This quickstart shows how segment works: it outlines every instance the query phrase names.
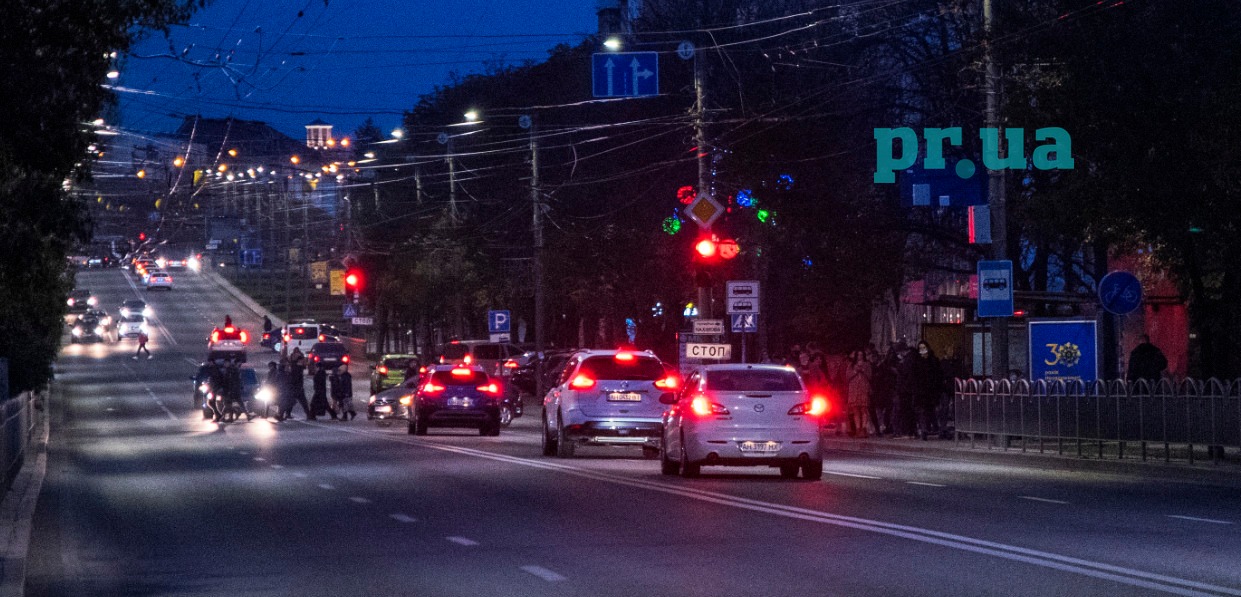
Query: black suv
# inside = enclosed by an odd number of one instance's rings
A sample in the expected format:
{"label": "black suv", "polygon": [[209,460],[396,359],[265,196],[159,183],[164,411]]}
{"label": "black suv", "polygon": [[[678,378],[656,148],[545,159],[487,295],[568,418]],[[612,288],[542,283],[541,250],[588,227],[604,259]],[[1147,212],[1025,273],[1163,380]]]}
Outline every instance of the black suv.
{"label": "black suv", "polygon": [[500,412],[503,395],[501,384],[488,375],[478,366],[435,365],[430,367],[421,384],[413,395],[409,409],[408,433],[414,435],[426,435],[429,426],[477,428],[482,436],[498,436],[501,428]]}

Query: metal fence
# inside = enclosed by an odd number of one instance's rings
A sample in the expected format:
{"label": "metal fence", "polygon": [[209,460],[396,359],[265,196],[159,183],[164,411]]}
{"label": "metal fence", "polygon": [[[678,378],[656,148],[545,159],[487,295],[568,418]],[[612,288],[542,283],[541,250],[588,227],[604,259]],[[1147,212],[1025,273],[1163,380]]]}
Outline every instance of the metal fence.
{"label": "metal fence", "polygon": [[999,442],[1005,450],[1018,443],[1021,450],[1073,452],[1082,457],[1088,456],[1126,458],[1126,447],[1136,446],[1140,454],[1127,456],[1146,460],[1151,446],[1161,448],[1163,460],[1180,459],[1195,460],[1195,448],[1205,448],[1205,455],[1217,461],[1225,456],[1225,449],[1241,449],[1241,379],[1230,381],[1185,379],[1174,383],[1166,379],[1156,383],[1115,381],[1090,383],[1055,381],[1030,383],[1026,381],[956,379],[953,403],[956,441],[985,439],[990,447]]}

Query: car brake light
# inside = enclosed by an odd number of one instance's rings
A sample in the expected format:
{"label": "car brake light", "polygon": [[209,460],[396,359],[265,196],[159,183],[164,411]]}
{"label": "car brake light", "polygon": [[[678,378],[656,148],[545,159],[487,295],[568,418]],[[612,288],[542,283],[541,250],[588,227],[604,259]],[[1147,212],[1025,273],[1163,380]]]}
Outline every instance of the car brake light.
{"label": "car brake light", "polygon": [[635,357],[632,353],[624,352],[619,352],[614,355],[614,359],[618,361],[624,361],[626,362],[633,361]]}
{"label": "car brake light", "polygon": [[224,329],[225,332],[230,334],[234,332],[235,330],[236,329],[232,326],[226,326]]}
{"label": "car brake light", "polygon": [[477,386],[477,390],[484,393],[495,396],[498,396],[500,393],[498,386],[494,382],[486,385]]}
{"label": "car brake light", "polygon": [[585,390],[594,387],[596,381],[584,374],[579,374],[573,378],[569,385],[571,388],[579,390]]}
{"label": "car brake light", "polygon": [[240,330],[240,339],[243,344],[248,343],[249,339],[248,333],[244,330]]}
{"label": "car brake light", "polygon": [[458,367],[451,370],[451,374],[455,377],[468,377],[472,375],[473,371],[470,369],[462,367]]}
{"label": "car brake light", "polygon": [[679,385],[679,381],[677,377],[671,375],[663,379],[656,380],[654,384],[657,388],[668,390],[673,390],[677,389]]}
{"label": "car brake light", "polygon": [[302,328],[298,328],[294,330],[296,334],[304,334],[304,329]]}
{"label": "car brake light", "polygon": [[387,375],[388,371],[387,367],[383,365],[379,365],[376,369],[377,373],[381,375]]}
{"label": "car brake light", "polygon": [[787,414],[794,415],[798,415],[821,416],[831,411],[831,403],[825,397],[819,396],[815,396],[808,402],[796,405],[789,410]]}
{"label": "car brake light", "polygon": [[472,356],[467,354],[463,359],[465,364],[468,365],[472,363]]}
{"label": "car brake light", "polygon": [[427,371],[426,367],[424,366],[423,366],[419,368],[419,374],[425,374]]}
{"label": "car brake light", "polygon": [[350,359],[348,355],[343,355],[341,359],[342,363],[349,363]]}
{"label": "car brake light", "polygon": [[319,362],[320,360],[320,359],[319,355],[313,355],[313,358],[314,362]]}
{"label": "car brake light", "polygon": [[324,334],[320,334],[318,337],[318,341],[320,342],[324,342],[325,340],[325,336]]}
{"label": "car brake light", "polygon": [[412,395],[407,394],[400,397],[398,402],[402,405],[407,406],[411,404],[412,400]]}
{"label": "car brake light", "polygon": [[731,414],[723,405],[710,401],[705,395],[699,395],[694,397],[691,403],[691,408],[696,415],[700,416],[721,415]]}
{"label": "car brake light", "polygon": [[213,344],[218,342],[219,340],[219,331],[217,330],[213,330],[211,337],[211,341]]}
{"label": "car brake light", "polygon": [[509,360],[504,363],[504,367],[510,369],[517,368],[520,366],[515,361]]}
{"label": "car brake light", "polygon": [[446,389],[446,387],[432,382],[427,382],[421,389],[422,392],[428,394],[434,394],[442,392]]}
{"label": "car brake light", "polygon": [[262,337],[264,341],[270,339],[271,336],[270,332],[264,332]]}

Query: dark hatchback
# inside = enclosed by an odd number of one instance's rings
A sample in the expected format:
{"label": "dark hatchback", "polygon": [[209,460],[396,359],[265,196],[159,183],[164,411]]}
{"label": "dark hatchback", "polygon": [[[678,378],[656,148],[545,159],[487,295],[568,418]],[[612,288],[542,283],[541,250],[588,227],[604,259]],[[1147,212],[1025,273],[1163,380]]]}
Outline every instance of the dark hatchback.
{"label": "dark hatchback", "polygon": [[409,411],[408,434],[425,435],[429,427],[454,427],[477,428],[482,436],[498,436],[501,428],[500,410],[503,399],[503,389],[500,383],[477,367],[437,365],[427,372],[413,396]]}
{"label": "dark hatchback", "polygon": [[308,354],[308,358],[310,362],[318,366],[333,368],[343,364],[348,364],[350,360],[347,347],[344,343],[336,342],[318,342],[313,345]]}

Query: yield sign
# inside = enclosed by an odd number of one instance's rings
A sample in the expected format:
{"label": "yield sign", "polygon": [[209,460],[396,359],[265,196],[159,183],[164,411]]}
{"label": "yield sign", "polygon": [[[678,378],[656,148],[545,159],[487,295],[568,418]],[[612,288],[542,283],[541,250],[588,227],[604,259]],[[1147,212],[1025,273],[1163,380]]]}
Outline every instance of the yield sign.
{"label": "yield sign", "polygon": [[709,229],[714,222],[724,213],[724,207],[717,202],[707,193],[700,193],[695,200],[688,205],[684,210],[687,216],[703,229]]}

